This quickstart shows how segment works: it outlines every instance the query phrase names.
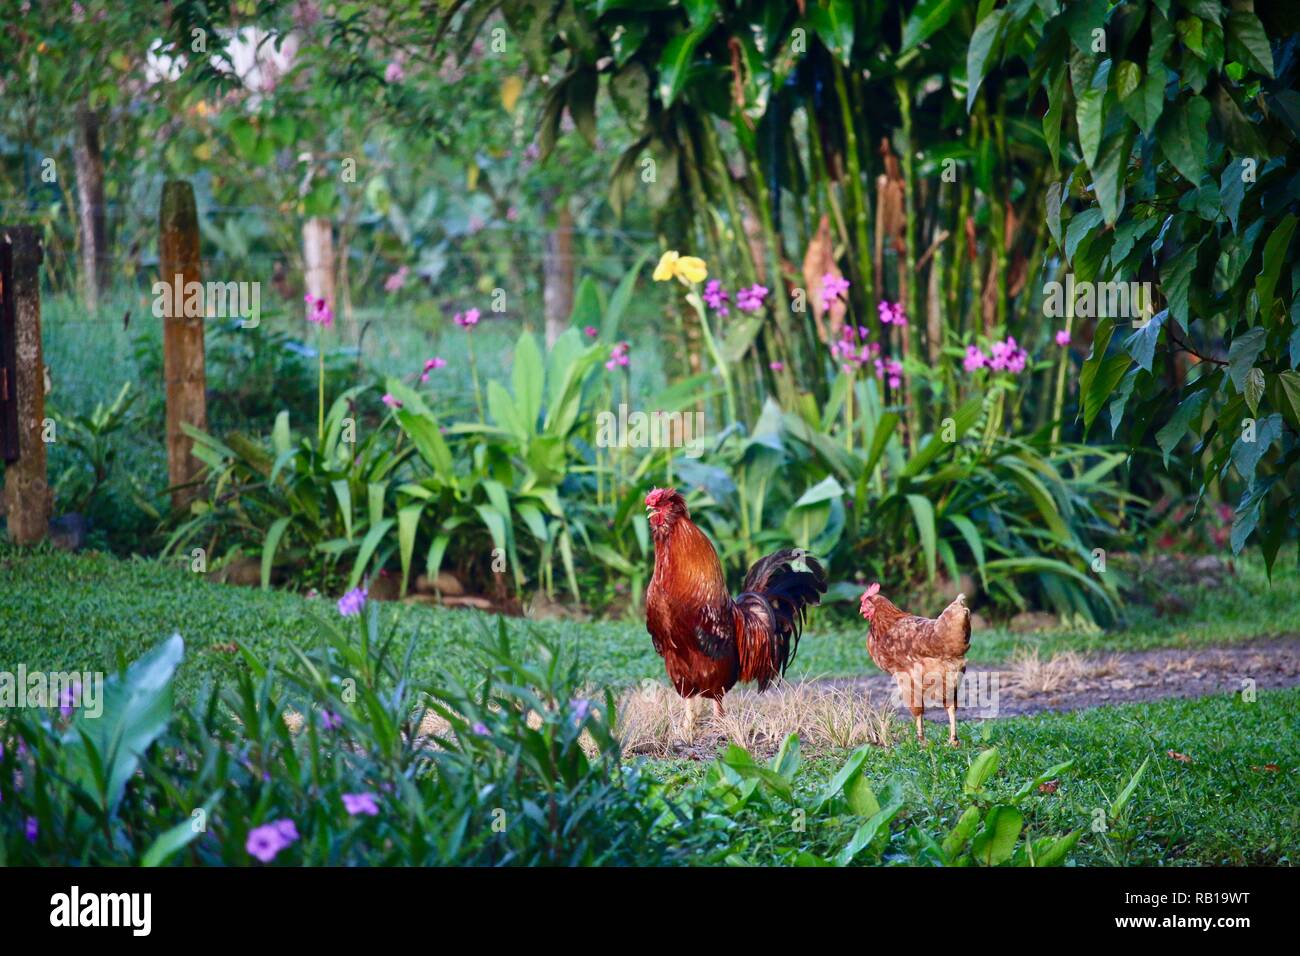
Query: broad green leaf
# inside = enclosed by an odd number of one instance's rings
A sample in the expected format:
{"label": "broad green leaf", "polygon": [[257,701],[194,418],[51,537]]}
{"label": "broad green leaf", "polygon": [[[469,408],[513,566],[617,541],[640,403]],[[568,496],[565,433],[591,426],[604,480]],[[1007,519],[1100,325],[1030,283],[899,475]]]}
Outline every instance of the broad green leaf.
{"label": "broad green leaf", "polygon": [[928,580],[933,581],[936,573],[937,553],[937,538],[934,508],[928,498],[918,494],[908,494],[906,498],[913,513],[925,556]]}
{"label": "broad green leaf", "polygon": [[987,72],[992,51],[1004,17],[1005,9],[999,9],[990,13],[979,22],[972,35],[967,50],[967,108],[968,114],[974,104],[978,91]]}
{"label": "broad green leaf", "polygon": [[261,586],[263,590],[268,590],[276,553],[280,542],[288,526],[294,519],[295,515],[291,514],[276,519],[268,529],[261,550]]}
{"label": "broad green leaf", "polygon": [[527,434],[533,434],[537,428],[541,410],[544,382],[544,370],[542,354],[536,339],[531,333],[525,332],[520,337],[514,353],[511,377],[512,387],[519,414]]}
{"label": "broad green leaf", "polygon": [[986,783],[997,770],[999,763],[999,754],[997,748],[990,748],[979,753],[971,763],[963,783],[963,791],[968,794],[974,794],[980,792]]}
{"label": "broad green leaf", "polygon": [[1209,397],[1209,390],[1201,389],[1184,399],[1170,419],[1156,434],[1157,443],[1162,450],[1164,462],[1167,467],[1170,454],[1186,433],[1188,428],[1199,421]]}
{"label": "broad green leaf", "polygon": [[62,752],[68,780],[94,795],[106,818],[116,812],[128,782],[136,773],[140,760],[155,740],[163,734],[172,716],[172,678],[184,655],[184,641],[175,633],[128,666],[124,673],[110,675],[103,682],[97,713],[89,713],[83,704],[62,736]]}
{"label": "broad green leaf", "polygon": [[1286,254],[1298,221],[1294,214],[1287,214],[1276,226],[1266,242],[1263,255],[1262,269],[1255,283],[1262,320],[1266,322],[1272,319],[1273,311],[1272,307],[1274,292],[1283,264],[1291,261]]}
{"label": "broad green leaf", "polygon": [[689,75],[696,48],[703,37],[703,33],[698,31],[674,34],[664,49],[660,59],[658,92],[662,105],[666,108],[672,105],[684,86]]}
{"label": "broad green leaf", "polygon": [[1184,178],[1193,185],[1197,184],[1204,174],[1209,154],[1209,124],[1211,111],[1209,102],[1201,96],[1193,96],[1186,102],[1172,104],[1166,108],[1158,126],[1156,138],[1162,152]]}
{"label": "broad green leaf", "polygon": [[983,865],[994,866],[1005,862],[1010,859],[1023,826],[1023,815],[1014,806],[998,805],[990,809],[985,819],[983,828],[974,837],[971,844],[972,855]]}
{"label": "broad green leaf", "polygon": [[907,53],[927,40],[936,32],[946,26],[953,14],[963,6],[962,0],[921,0],[911,12],[904,26],[902,37],[902,46],[899,51],[900,56]]}

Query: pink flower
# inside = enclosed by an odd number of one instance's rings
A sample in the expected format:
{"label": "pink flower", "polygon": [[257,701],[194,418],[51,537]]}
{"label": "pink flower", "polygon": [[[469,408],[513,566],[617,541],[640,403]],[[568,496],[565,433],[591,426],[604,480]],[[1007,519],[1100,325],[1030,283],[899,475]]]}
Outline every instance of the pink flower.
{"label": "pink flower", "polygon": [[902,327],[907,325],[907,319],[901,303],[893,303],[883,300],[877,304],[880,320],[883,324]]}
{"label": "pink flower", "polygon": [[609,360],[605,363],[605,367],[609,370],[613,370],[618,367],[625,367],[629,366],[629,358],[628,354],[630,347],[628,342],[624,341],[616,344],[612,349]]}
{"label": "pink flower", "polygon": [[402,407],[402,402],[390,393],[385,393],[382,397],[382,402],[391,409],[397,409]]}
{"label": "pink flower", "polygon": [[590,338],[598,337],[599,331],[595,326],[586,326],[584,329],[584,334]]}
{"label": "pink flower", "polygon": [[454,317],[454,322],[467,330],[477,325],[481,315],[480,311],[476,308],[472,308],[463,313],[457,313]]}
{"label": "pink flower", "polygon": [[1013,336],[1008,336],[1004,341],[994,343],[991,347],[991,355],[988,361],[988,368],[997,371],[1006,371],[1016,375],[1024,370],[1027,364],[1027,353],[1019,347]]}
{"label": "pink flower", "polygon": [[1055,341],[1058,346],[1065,347],[1069,346],[1071,341],[1071,335],[1069,331],[1063,330],[1057,333],[1055,337]]}
{"label": "pink flower", "polygon": [[408,266],[403,265],[387,277],[384,284],[385,291],[389,293],[393,293],[403,288],[410,270]]}
{"label": "pink flower", "polygon": [[840,299],[850,287],[849,281],[832,273],[827,273],[822,278],[822,287],[821,291],[823,307],[827,307],[833,301]]}
{"label": "pink flower", "polygon": [[978,346],[971,344],[967,349],[963,363],[963,367],[966,372],[973,372],[988,365],[990,360]]}
{"label": "pink flower", "polygon": [[424,364],[419,380],[423,383],[428,382],[431,371],[440,369],[447,366],[447,361],[441,357],[435,357],[427,360]]}
{"label": "pink flower", "polygon": [[779,372],[785,369],[784,363],[780,361],[773,361],[769,363],[769,369],[775,372]]}
{"label": "pink flower", "polygon": [[309,308],[307,321],[327,328],[331,326],[334,316],[332,311],[324,298],[318,298],[308,294],[303,297]]}
{"label": "pink flower", "polygon": [[400,63],[393,61],[387,64],[384,75],[385,83],[394,84],[401,82],[404,78],[404,70]]}
{"label": "pink flower", "polygon": [[762,308],[763,300],[770,290],[756,283],[751,287],[738,290],[736,294],[736,301],[737,307],[746,312],[754,312]]}

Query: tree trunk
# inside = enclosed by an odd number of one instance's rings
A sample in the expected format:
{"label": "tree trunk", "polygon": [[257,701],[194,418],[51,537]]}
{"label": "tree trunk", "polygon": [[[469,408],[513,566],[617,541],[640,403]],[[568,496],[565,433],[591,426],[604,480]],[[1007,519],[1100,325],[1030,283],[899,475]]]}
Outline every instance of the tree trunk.
{"label": "tree trunk", "polygon": [[200,496],[201,462],[192,455],[193,441],[182,430],[182,423],[200,430],[207,430],[204,323],[206,310],[201,295],[193,303],[185,292],[188,283],[201,283],[199,230],[193,189],[187,181],[175,180],[164,184],[160,213],[159,251],[161,280],[172,288],[171,304],[164,314],[164,368],[166,411],[166,444],[173,510],[182,511]]}
{"label": "tree trunk", "polygon": [[17,446],[18,459],[5,465],[5,506],[9,539],[18,544],[33,544],[46,537],[52,506],[52,495],[47,482],[46,449],[42,433],[45,421],[45,381],[40,323],[39,268],[42,258],[40,234],[35,227],[10,227],[0,233],[0,255],[6,260],[8,284],[0,291],[0,306],[4,311],[1,321],[6,324],[13,319],[12,338],[7,337],[4,346],[7,370],[4,382],[0,382],[7,399],[16,403]]}
{"label": "tree trunk", "polygon": [[303,223],[303,249],[305,268],[304,282],[307,294],[325,300],[332,309],[336,309],[335,260],[331,221],[324,217],[312,217]]}
{"label": "tree trunk", "polygon": [[563,199],[558,209],[555,228],[546,236],[544,255],[544,294],[545,334],[548,349],[569,326],[574,304],[574,267],[572,250],[574,222],[568,199]]}
{"label": "tree trunk", "polygon": [[85,104],[77,109],[74,157],[77,191],[81,278],[84,306],[92,314],[97,310],[106,274],[106,239],[103,160],[99,140],[99,115]]}

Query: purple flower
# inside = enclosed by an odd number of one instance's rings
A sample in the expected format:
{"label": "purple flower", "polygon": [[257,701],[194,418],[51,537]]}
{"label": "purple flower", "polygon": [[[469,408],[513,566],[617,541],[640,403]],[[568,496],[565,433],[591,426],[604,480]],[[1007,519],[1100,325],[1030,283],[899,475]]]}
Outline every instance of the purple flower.
{"label": "purple flower", "polygon": [[389,293],[393,293],[403,288],[410,271],[408,266],[402,264],[396,271],[389,275],[385,281],[384,286],[385,291]]}
{"label": "purple flower", "polygon": [[[727,304],[730,295],[722,288],[719,280],[714,279],[707,282],[702,295],[703,300],[720,316],[726,316],[730,313]],[[744,289],[737,296],[744,294]]]}
{"label": "purple flower", "polygon": [[978,346],[971,344],[967,349],[965,357],[963,361],[963,367],[966,372],[973,372],[988,365],[989,361],[988,357]]}
{"label": "purple flower", "polygon": [[81,692],[81,685],[79,681],[74,681],[70,686],[64,687],[60,694],[59,710],[62,716],[66,718],[70,716],[75,708]]}
{"label": "purple flower", "polygon": [[585,699],[575,699],[571,703],[572,716],[575,724],[580,724],[585,720],[590,712],[590,701]]}
{"label": "purple flower", "polygon": [[35,843],[39,834],[39,826],[36,817],[28,816],[25,821],[24,834],[27,841],[33,844]]}
{"label": "purple flower", "polygon": [[784,363],[778,360],[779,361],[773,361],[769,363],[769,369],[775,372],[778,372],[784,370]]}
{"label": "purple flower", "polygon": [[598,337],[599,331],[595,326],[586,326],[584,329],[584,334],[590,338]]}
{"label": "purple flower", "polygon": [[832,273],[827,273],[822,278],[822,299],[823,307],[828,307],[831,302],[839,299],[846,293],[850,286],[849,281]]}
{"label": "purple flower", "polygon": [[343,721],[341,715],[336,714],[328,710],[321,710],[321,724],[324,730],[335,730],[343,727]]}
{"label": "purple flower", "polygon": [[385,82],[391,84],[400,83],[404,78],[404,71],[400,63],[393,61],[387,64],[384,75]]}
{"label": "purple flower", "polygon": [[403,403],[390,393],[385,393],[381,400],[385,405],[394,410],[403,407]]}
{"label": "purple flower", "polygon": [[375,794],[371,793],[362,793],[358,794],[343,794],[342,799],[346,810],[350,816],[362,815],[377,816],[379,812]]}
{"label": "purple flower", "polygon": [[332,325],[334,315],[324,298],[318,298],[308,294],[303,297],[309,308],[307,321],[327,328]]}
{"label": "purple flower", "polygon": [[480,736],[486,736],[490,733],[488,728],[483,722],[475,722],[472,726],[473,733]]}
{"label": "purple flower", "polygon": [[901,385],[902,365],[894,359],[887,359],[875,358],[874,363],[875,371],[877,379],[885,379],[890,389],[898,389]]}
{"label": "purple flower", "polygon": [[355,588],[345,593],[338,601],[337,605],[340,615],[346,617],[356,616],[360,613],[366,602],[368,594],[368,589],[362,588]]}
{"label": "purple flower", "polygon": [[298,839],[298,833],[292,820],[280,820],[257,827],[250,831],[246,843],[246,852],[265,864],[271,862],[279,852]]}
{"label": "purple flower", "polygon": [[901,302],[891,303],[882,299],[878,304],[878,311],[881,322],[886,325],[892,325],[902,327],[908,324]]}
{"label": "purple flower", "polygon": [[467,330],[477,325],[481,315],[480,311],[476,308],[472,308],[463,313],[457,313],[454,317],[454,322]]}
{"label": "purple flower", "polygon": [[1071,333],[1065,329],[1055,334],[1055,342],[1058,346],[1065,347],[1069,346],[1071,341]]}
{"label": "purple flower", "polygon": [[750,287],[738,290],[736,294],[736,301],[737,307],[746,312],[755,312],[762,307],[764,298],[770,291],[757,283]]}

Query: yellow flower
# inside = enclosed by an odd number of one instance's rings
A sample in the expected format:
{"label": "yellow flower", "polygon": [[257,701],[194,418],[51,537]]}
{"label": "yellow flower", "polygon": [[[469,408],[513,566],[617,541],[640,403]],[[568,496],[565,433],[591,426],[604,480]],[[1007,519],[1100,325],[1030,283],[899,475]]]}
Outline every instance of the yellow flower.
{"label": "yellow flower", "polygon": [[653,281],[668,281],[673,278],[677,278],[686,283],[702,283],[708,275],[706,263],[701,258],[690,256],[682,256],[674,249],[663,254],[653,273]]}

